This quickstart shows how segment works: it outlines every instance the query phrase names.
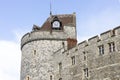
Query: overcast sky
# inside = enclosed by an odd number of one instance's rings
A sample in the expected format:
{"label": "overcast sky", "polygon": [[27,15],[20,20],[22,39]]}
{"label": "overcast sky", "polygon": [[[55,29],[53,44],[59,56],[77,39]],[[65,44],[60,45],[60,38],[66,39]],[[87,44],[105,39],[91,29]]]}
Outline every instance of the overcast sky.
{"label": "overcast sky", "polygon": [[[31,31],[32,29],[33,24],[35,24],[41,26],[44,22],[49,16],[50,10],[50,0],[0,0],[0,80],[19,80],[20,72],[21,53],[20,50],[20,40],[22,36],[26,33]],[[120,0],[51,0],[52,8],[52,14],[71,14],[74,12],[76,12],[77,22],[77,32],[78,40],[79,42],[85,39],[87,39],[93,36],[98,35],[101,33],[110,29],[112,29],[120,25]]]}

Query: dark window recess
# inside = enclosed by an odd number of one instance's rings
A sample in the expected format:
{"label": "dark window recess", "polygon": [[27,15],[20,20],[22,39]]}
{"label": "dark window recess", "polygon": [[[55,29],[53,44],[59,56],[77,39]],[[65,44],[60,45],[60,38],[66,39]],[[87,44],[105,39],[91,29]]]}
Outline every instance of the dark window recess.
{"label": "dark window recess", "polygon": [[88,72],[88,68],[85,68],[84,71],[84,76],[87,77],[89,76]]}
{"label": "dark window recess", "polygon": [[99,54],[102,55],[104,54],[104,45],[100,45],[99,47],[98,45],[99,50]]}
{"label": "dark window recess", "polygon": [[86,59],[86,54],[87,53],[83,52],[84,58],[85,61]]}
{"label": "dark window recess", "polygon": [[60,61],[59,66],[59,72],[61,72],[62,68],[62,63]]}
{"label": "dark window recess", "polygon": [[113,42],[109,43],[108,42],[109,48],[109,52],[114,52],[115,50],[115,43]]}
{"label": "dark window recess", "polygon": [[52,80],[52,75],[50,75],[50,80]]}
{"label": "dark window recess", "polygon": [[86,60],[86,56],[84,56],[84,60]]}
{"label": "dark window recess", "polygon": [[62,44],[63,48],[65,48],[65,43],[63,41]]}
{"label": "dark window recess", "polygon": [[73,66],[75,63],[75,56],[73,56],[72,58],[71,56],[72,64]]}
{"label": "dark window recess", "polygon": [[30,80],[29,76],[28,78],[27,76],[27,80]]}
{"label": "dark window recess", "polygon": [[34,55],[36,55],[36,50],[34,50]]}
{"label": "dark window recess", "polygon": [[62,80],[62,78],[59,78],[59,80]]}
{"label": "dark window recess", "polygon": [[52,30],[62,30],[61,26],[60,28],[52,28]]}

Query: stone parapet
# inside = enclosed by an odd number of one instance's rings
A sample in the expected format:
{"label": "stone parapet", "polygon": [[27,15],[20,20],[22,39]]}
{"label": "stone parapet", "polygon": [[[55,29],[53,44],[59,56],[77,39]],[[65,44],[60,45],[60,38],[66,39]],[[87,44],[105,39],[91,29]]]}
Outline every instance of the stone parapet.
{"label": "stone parapet", "polygon": [[23,36],[21,40],[21,49],[23,46],[24,45],[29,42],[39,40],[66,40],[67,38],[67,36],[63,34],[65,33],[62,31],[58,31],[60,32],[53,31],[52,33],[49,31],[33,31],[35,32],[28,33]]}
{"label": "stone parapet", "polygon": [[89,45],[87,46],[98,43],[99,41],[103,41],[109,39],[113,37],[116,37],[120,35],[120,26],[117,27],[111,30],[109,30],[100,34],[100,36],[97,35],[93,37],[89,38],[89,39],[79,43],[79,45],[78,43],[79,47],[86,47],[84,46]]}
{"label": "stone parapet", "polygon": [[83,48],[87,46],[88,44],[88,42],[86,40],[81,42],[77,45],[81,48]]}
{"label": "stone parapet", "polygon": [[76,37],[75,28],[71,26],[65,26],[63,30],[59,30],[45,31],[41,31],[39,30],[33,31],[24,35],[21,40],[21,49],[23,46],[24,45],[29,42],[39,40],[67,40],[67,38],[76,39]]}
{"label": "stone parapet", "polygon": [[88,39],[88,43],[89,45],[97,42],[100,40],[98,35],[96,36],[95,36],[91,38]]}
{"label": "stone parapet", "polygon": [[120,35],[120,26],[119,26],[115,28],[114,27],[113,31],[115,34],[116,35]]}
{"label": "stone parapet", "polygon": [[109,30],[100,34],[101,40],[104,40],[109,38],[113,36],[114,34],[113,35],[113,30]]}

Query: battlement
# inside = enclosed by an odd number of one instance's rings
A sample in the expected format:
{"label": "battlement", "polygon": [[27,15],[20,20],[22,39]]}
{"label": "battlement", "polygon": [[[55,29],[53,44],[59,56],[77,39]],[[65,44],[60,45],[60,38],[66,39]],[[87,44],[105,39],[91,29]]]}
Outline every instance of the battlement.
{"label": "battlement", "polygon": [[115,35],[113,32],[113,30],[109,30],[100,34],[101,40],[104,40],[109,38]]}
{"label": "battlement", "polygon": [[79,47],[82,48],[86,47],[88,44],[88,42],[86,40],[78,44]]}
{"label": "battlement", "polygon": [[104,40],[118,36],[120,36],[120,26],[117,27],[111,30],[106,31],[100,34],[100,36],[97,35],[93,37],[89,38],[89,39],[79,43],[78,46],[82,48],[83,46],[84,48],[87,44],[88,46],[96,43],[100,41],[104,41]]}
{"label": "battlement", "polygon": [[120,35],[120,26],[119,26],[115,28],[114,27],[113,31],[115,34],[116,35]]}
{"label": "battlement", "polygon": [[99,41],[100,40],[98,35],[97,35],[93,37],[88,39],[88,43],[89,45]]}
{"label": "battlement", "polygon": [[[33,31],[33,32],[25,34],[22,38],[21,41],[21,49],[23,46],[24,45],[29,42],[39,40],[66,40],[67,38],[67,37],[64,33],[63,31],[59,31],[59,32],[54,31],[51,33],[48,31]],[[62,36],[59,36],[60,35]]]}
{"label": "battlement", "polygon": [[[67,40],[67,38],[69,38],[76,39],[76,35],[71,33],[75,33],[75,30],[72,28],[75,28],[70,26],[66,26],[65,25],[64,30],[53,30],[52,32],[50,31],[38,31],[40,30],[33,31],[24,35],[21,40],[21,48],[27,43],[32,42],[30,41],[43,40]],[[73,32],[71,31],[74,30]]]}

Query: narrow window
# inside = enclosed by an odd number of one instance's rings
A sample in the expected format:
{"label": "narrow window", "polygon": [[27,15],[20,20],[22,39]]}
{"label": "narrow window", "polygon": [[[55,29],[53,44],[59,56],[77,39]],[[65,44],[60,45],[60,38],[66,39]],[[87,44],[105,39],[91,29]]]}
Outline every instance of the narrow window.
{"label": "narrow window", "polygon": [[64,51],[63,52],[65,51],[65,44],[66,43],[62,42],[62,46]]}
{"label": "narrow window", "polygon": [[115,50],[115,46],[114,42],[110,42],[112,43],[108,43],[109,47],[109,52],[114,52]]}
{"label": "narrow window", "polygon": [[99,54],[102,55],[104,54],[104,45],[100,45],[99,47],[98,45],[99,50]]}
{"label": "narrow window", "polygon": [[87,77],[89,76],[88,72],[88,68],[85,68],[84,71],[84,76]]}
{"label": "narrow window", "polygon": [[62,68],[62,63],[60,61],[59,66],[59,72],[61,72]]}
{"label": "narrow window", "polygon": [[27,77],[27,80],[29,80],[29,77]]}
{"label": "narrow window", "polygon": [[52,75],[50,75],[50,80],[52,80]]}
{"label": "narrow window", "polygon": [[72,58],[71,56],[72,64],[73,66],[75,63],[75,56],[73,56]]}
{"label": "narrow window", "polygon": [[63,49],[65,46],[64,42],[63,41],[62,43]]}
{"label": "narrow window", "polygon": [[78,51],[77,47],[75,50],[76,51]]}
{"label": "narrow window", "polygon": [[36,50],[34,50],[34,55],[36,55]]}
{"label": "narrow window", "polygon": [[83,54],[84,56],[84,60],[86,60],[86,54],[84,50]]}

